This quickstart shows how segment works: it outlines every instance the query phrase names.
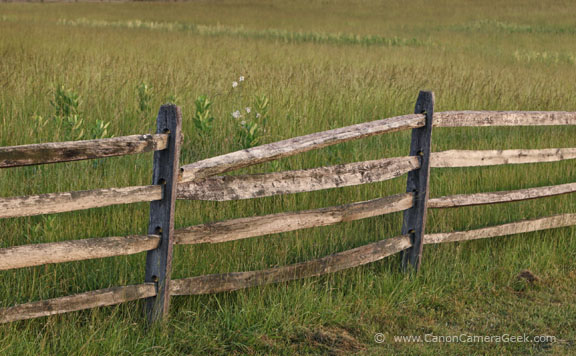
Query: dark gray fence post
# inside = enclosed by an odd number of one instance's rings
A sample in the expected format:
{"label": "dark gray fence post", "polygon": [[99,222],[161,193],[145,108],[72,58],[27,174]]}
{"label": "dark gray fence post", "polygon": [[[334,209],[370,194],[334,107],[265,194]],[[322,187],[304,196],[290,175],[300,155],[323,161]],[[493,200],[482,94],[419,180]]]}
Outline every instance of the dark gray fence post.
{"label": "dark gray fence post", "polygon": [[405,272],[408,268],[409,263],[416,272],[420,267],[427,214],[427,204],[429,193],[428,189],[429,185],[431,140],[433,120],[434,102],[434,92],[421,91],[416,102],[415,110],[415,114],[426,113],[426,123],[424,127],[413,129],[410,152],[410,156],[419,156],[421,165],[419,169],[408,173],[407,184],[407,192],[412,192],[415,194],[413,207],[405,211],[403,219],[402,234],[410,234],[412,242],[412,247],[403,252],[402,263],[402,267]]}
{"label": "dark gray fence post", "polygon": [[154,152],[153,184],[163,185],[163,195],[161,200],[153,201],[150,206],[149,234],[157,234],[161,236],[160,244],[157,249],[148,251],[146,262],[145,281],[156,283],[157,296],[146,300],[146,314],[150,323],[161,319],[168,313],[170,300],[170,288],[174,224],[174,216],[177,184],[179,173],[179,165],[181,130],[181,112],[179,107],[170,104],[161,106],[157,119],[157,133],[169,133],[169,141],[166,149]]}

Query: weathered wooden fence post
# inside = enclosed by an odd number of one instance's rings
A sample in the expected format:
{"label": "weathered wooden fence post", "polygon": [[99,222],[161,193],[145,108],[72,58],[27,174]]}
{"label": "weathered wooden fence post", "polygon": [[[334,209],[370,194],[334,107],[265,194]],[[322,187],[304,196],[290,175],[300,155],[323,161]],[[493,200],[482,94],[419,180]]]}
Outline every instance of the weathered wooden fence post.
{"label": "weathered wooden fence post", "polygon": [[170,133],[167,149],[154,152],[153,184],[163,185],[163,194],[161,200],[151,201],[148,234],[157,234],[161,236],[159,246],[154,250],[148,251],[146,262],[145,281],[156,283],[157,296],[146,300],[146,314],[150,323],[160,320],[168,313],[170,300],[170,287],[173,241],[175,204],[177,183],[179,175],[179,166],[181,131],[181,112],[179,106],[168,104],[160,108],[157,119],[157,133]]}
{"label": "weathered wooden fence post", "polygon": [[408,270],[410,264],[416,272],[420,267],[427,214],[427,204],[429,193],[428,189],[429,185],[431,140],[433,120],[434,102],[434,92],[421,91],[416,102],[415,111],[416,114],[425,113],[426,115],[424,127],[413,129],[412,133],[410,153],[411,156],[419,156],[421,165],[419,169],[408,173],[407,184],[407,192],[414,192],[414,204],[412,208],[404,211],[402,233],[411,235],[412,247],[403,252],[402,263],[402,267],[404,271]]}

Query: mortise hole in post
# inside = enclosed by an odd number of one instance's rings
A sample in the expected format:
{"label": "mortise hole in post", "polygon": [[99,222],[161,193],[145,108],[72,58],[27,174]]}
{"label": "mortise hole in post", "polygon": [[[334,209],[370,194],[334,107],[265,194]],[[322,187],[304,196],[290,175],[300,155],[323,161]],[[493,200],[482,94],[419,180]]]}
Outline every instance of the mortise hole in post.
{"label": "mortise hole in post", "polygon": [[158,278],[156,275],[153,275],[151,278],[152,281],[154,282],[158,282],[159,279]]}
{"label": "mortise hole in post", "polygon": [[415,230],[413,229],[411,229],[407,232],[410,234],[414,234],[415,232]]}
{"label": "mortise hole in post", "polygon": [[419,156],[423,156],[424,155],[423,151],[418,151],[417,154]]}
{"label": "mortise hole in post", "polygon": [[163,230],[162,229],[160,226],[157,226],[155,229],[155,233],[159,235],[161,235]]}
{"label": "mortise hole in post", "polygon": [[162,131],[164,134],[170,134],[171,133],[170,129],[166,128]]}
{"label": "mortise hole in post", "polygon": [[166,180],[163,178],[161,178],[159,179],[157,184],[160,185],[166,185]]}

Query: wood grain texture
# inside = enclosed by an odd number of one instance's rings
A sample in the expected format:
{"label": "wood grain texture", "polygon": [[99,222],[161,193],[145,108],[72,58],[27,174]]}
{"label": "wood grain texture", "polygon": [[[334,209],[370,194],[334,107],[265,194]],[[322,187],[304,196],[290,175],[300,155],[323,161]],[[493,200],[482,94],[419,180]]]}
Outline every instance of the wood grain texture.
{"label": "wood grain texture", "polygon": [[576,192],[576,183],[569,183],[560,185],[539,187],[517,190],[482,193],[453,195],[430,199],[428,202],[428,208],[447,208],[465,206],[483,205],[488,204],[511,202],[547,197]]}
{"label": "wood grain texture", "polygon": [[67,241],[17,246],[0,249],[0,270],[4,270],[42,265],[53,263],[58,263],[116,256],[135,254],[141,252],[148,251],[157,248],[160,238],[158,235],[145,235],[143,236],[133,236],[117,237],[95,238]]}
{"label": "wood grain texture", "polygon": [[168,137],[164,134],[148,135],[137,135],[91,140],[35,144],[18,146],[0,147],[0,168],[73,161],[127,155],[148,152],[165,149]]}
{"label": "wood grain texture", "polygon": [[406,191],[415,195],[413,207],[404,211],[402,230],[403,235],[410,235],[412,246],[403,252],[402,263],[402,267],[405,272],[410,264],[414,271],[418,271],[421,263],[423,247],[423,238],[425,231],[427,216],[427,203],[429,195],[429,184],[432,134],[434,109],[434,92],[421,91],[418,96],[415,108],[415,114],[425,113],[426,117],[426,126],[412,130],[411,144],[410,149],[410,156],[415,156],[420,158],[420,168],[408,173]]}
{"label": "wood grain texture", "polygon": [[104,289],[68,296],[23,304],[0,309],[0,323],[4,323],[70,312],[93,308],[118,304],[139,299],[153,297],[156,293],[154,283],[144,283],[146,284],[131,285]]}
{"label": "wood grain texture", "polygon": [[391,238],[314,260],[287,266],[257,271],[228,273],[207,275],[177,280],[173,280],[171,289],[172,295],[193,295],[217,293],[236,290],[256,286],[293,280],[327,274],[377,261],[410,247],[410,239],[407,235]]}
{"label": "wood grain texture", "polygon": [[548,111],[449,111],[445,112],[436,113],[434,121],[434,127],[473,127],[496,126],[517,126],[576,125],[576,112]]}
{"label": "wood grain texture", "polygon": [[175,243],[182,244],[217,243],[242,239],[252,237],[285,232],[321,226],[333,225],[338,223],[362,219],[400,211],[410,208],[413,203],[413,194],[407,193],[377,199],[338,206],[295,212],[290,212],[254,217],[242,218],[193,226],[175,230]]}
{"label": "wood grain texture", "polygon": [[553,162],[576,158],[576,148],[553,148],[551,149],[522,149],[500,150],[451,150],[432,153],[432,157],[431,166],[435,168],[467,167],[514,164]]}
{"label": "wood grain texture", "polygon": [[398,157],[371,161],[359,162],[319,168],[263,174],[230,176],[222,176],[203,178],[193,182],[182,183],[178,185],[178,199],[204,200],[222,201],[255,198],[283,194],[290,194],[350,186],[382,181],[398,177],[419,167],[419,161],[417,157]]}
{"label": "wood grain texture", "polygon": [[136,186],[134,187],[115,188],[46,194],[4,198],[0,198],[0,218],[6,218],[59,213],[94,208],[121,204],[125,204],[158,200],[162,198],[162,186]]}
{"label": "wood grain texture", "polygon": [[530,232],[576,225],[576,214],[563,214],[558,215],[522,221],[483,228],[474,230],[431,234],[425,236],[424,243],[429,244],[460,241],[471,240],[486,238],[509,235]]}
{"label": "wood grain texture", "polygon": [[198,179],[269,161],[328,146],[374,135],[392,132],[424,126],[424,115],[418,114],[413,114],[359,124],[322,132],[310,134],[231,153],[196,162],[182,167],[182,182],[192,181]]}
{"label": "wood grain texture", "polygon": [[179,176],[179,165],[181,138],[182,114],[180,108],[175,105],[170,104],[161,106],[157,118],[157,133],[169,132],[169,139],[166,149],[154,153],[153,173],[152,184],[163,185],[163,195],[161,200],[152,201],[150,205],[150,215],[148,229],[149,235],[160,234],[160,243],[156,249],[148,251],[146,259],[145,282],[150,283],[155,283],[157,290],[156,296],[146,301],[146,311],[148,322],[153,323],[167,317],[170,303],[170,286],[172,262],[175,207],[177,183]]}

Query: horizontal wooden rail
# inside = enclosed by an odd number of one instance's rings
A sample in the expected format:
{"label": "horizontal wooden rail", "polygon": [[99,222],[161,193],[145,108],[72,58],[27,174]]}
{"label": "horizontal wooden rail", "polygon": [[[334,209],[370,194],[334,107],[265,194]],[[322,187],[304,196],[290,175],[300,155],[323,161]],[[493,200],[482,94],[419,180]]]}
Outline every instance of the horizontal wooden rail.
{"label": "horizontal wooden rail", "polygon": [[190,181],[223,173],[245,167],[261,163],[336,144],[375,135],[420,127],[424,126],[425,114],[412,114],[369,122],[293,138],[215,157],[182,166],[182,182]]}
{"label": "horizontal wooden rail", "polygon": [[113,305],[135,300],[152,297],[156,295],[156,288],[154,283],[146,283],[142,284],[123,286],[104,289],[68,296],[35,302],[28,303],[0,309],[0,323],[4,323],[46,316],[59,314],[93,308]]}
{"label": "horizontal wooden rail", "polygon": [[400,157],[369,161],[352,163],[326,167],[264,174],[229,176],[220,176],[204,178],[191,182],[178,184],[177,199],[183,199],[223,201],[255,198],[283,194],[288,194],[313,191],[350,186],[382,181],[398,177],[419,167],[419,157]]}
{"label": "horizontal wooden rail", "polygon": [[[424,126],[425,115],[421,114],[413,114],[359,124],[332,130],[311,134],[264,145],[211,158],[186,165],[182,167],[182,182],[190,181],[269,161],[323,147],[369,136]],[[435,113],[434,126],[439,127],[501,126],[534,126],[557,125],[576,125],[576,112],[546,111],[449,111]]]}
{"label": "horizontal wooden rail", "polygon": [[410,237],[406,235],[387,239],[342,252],[336,253],[329,256],[305,262],[287,266],[257,271],[214,274],[175,280],[171,281],[171,294],[176,295],[195,295],[216,293],[237,290],[255,286],[281,282],[327,274],[377,261],[411,247]]}
{"label": "horizontal wooden rail", "polygon": [[158,245],[161,237],[157,235],[148,235],[140,236],[134,235],[132,236],[97,238],[36,244],[10,247],[0,249],[0,270],[4,270],[49,264],[117,256],[134,254],[155,249]]}
{"label": "horizontal wooden rail", "polygon": [[483,228],[474,230],[431,234],[425,235],[424,243],[429,244],[460,241],[471,240],[494,237],[523,233],[570,226],[576,225],[576,214],[563,214],[558,215],[522,221]]}
{"label": "horizontal wooden rail", "polygon": [[0,198],[0,218],[4,218],[28,216],[57,213],[73,211],[113,205],[153,201],[162,199],[162,186],[158,185],[152,185],[148,186],[141,186],[118,188],[112,188],[71,192],[46,194],[16,197]]}
{"label": "horizontal wooden rail", "polygon": [[449,111],[434,114],[434,127],[474,127],[497,126],[531,126],[576,125],[576,112],[548,111]]}
{"label": "horizontal wooden rail", "polygon": [[166,148],[169,134],[157,134],[151,135],[147,134],[145,135],[135,135],[101,139],[24,145],[20,146],[0,147],[0,168],[74,161],[126,155],[162,150]]}
{"label": "horizontal wooden rail", "polygon": [[517,164],[549,162],[553,162],[571,159],[576,159],[576,148],[554,148],[552,149],[522,149],[500,150],[451,150],[432,153],[431,167],[438,168],[486,166],[494,165]]}
{"label": "horizontal wooden rail", "polygon": [[518,190],[468,194],[461,194],[429,199],[428,204],[428,208],[447,208],[490,204],[510,202],[520,201],[566,194],[576,192],[576,183],[569,183],[559,185],[531,188]]}
{"label": "horizontal wooden rail", "polygon": [[175,243],[182,244],[217,243],[291,231],[321,226],[331,225],[343,222],[358,220],[409,209],[413,204],[413,194],[405,193],[388,197],[338,206],[303,211],[283,213],[254,217],[242,218],[193,226],[179,229],[175,231]]}

